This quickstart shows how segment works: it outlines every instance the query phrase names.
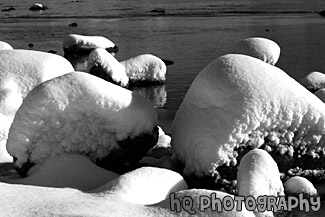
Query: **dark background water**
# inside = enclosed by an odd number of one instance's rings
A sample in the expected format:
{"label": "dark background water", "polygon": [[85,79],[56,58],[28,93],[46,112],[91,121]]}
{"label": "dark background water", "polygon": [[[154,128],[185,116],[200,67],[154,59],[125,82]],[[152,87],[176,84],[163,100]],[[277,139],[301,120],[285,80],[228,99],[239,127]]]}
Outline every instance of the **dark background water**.
{"label": "dark background water", "polygon": [[[286,1],[280,0],[273,1],[255,0],[196,1],[192,0],[158,1],[154,0],[140,1],[128,0],[124,1],[116,0],[45,0],[38,2],[50,8],[42,12],[34,12],[27,9],[35,2],[30,0],[13,1],[3,0],[0,3],[0,10],[10,6],[16,9],[9,12],[0,12],[0,40],[8,42],[16,49],[31,49],[44,51],[55,50],[59,55],[63,55],[62,44],[62,38],[68,34],[73,33],[87,35],[100,35],[108,38],[117,44],[120,50],[116,57],[120,61],[141,54],[150,53],[162,58],[174,61],[174,65],[168,67],[166,86],[140,89],[141,93],[154,102],[156,106],[172,110],[176,110],[180,104],[189,86],[199,71],[203,69],[206,65],[223,54],[231,53],[234,46],[238,41],[248,37],[265,37],[275,41],[281,46],[281,55],[277,65],[298,81],[311,71],[325,71],[325,65],[321,59],[325,54],[325,20],[316,13],[325,8],[325,1],[295,0]],[[150,11],[161,7],[167,14],[154,13]],[[71,22],[79,23],[77,27],[68,27]],[[29,48],[28,43],[33,43],[34,47]]]}

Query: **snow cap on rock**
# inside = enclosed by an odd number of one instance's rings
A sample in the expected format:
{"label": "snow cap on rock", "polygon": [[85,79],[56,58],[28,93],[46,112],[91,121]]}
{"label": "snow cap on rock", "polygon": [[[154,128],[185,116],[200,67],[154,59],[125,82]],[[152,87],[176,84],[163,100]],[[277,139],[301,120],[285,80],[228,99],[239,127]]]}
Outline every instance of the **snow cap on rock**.
{"label": "snow cap on rock", "polygon": [[115,59],[110,53],[105,50],[101,48],[97,48],[92,51],[89,56],[87,66],[86,72],[102,78],[107,81],[117,84],[123,87],[125,87],[128,85],[129,79],[125,72],[125,70],[124,66],[120,64],[120,62]]}
{"label": "snow cap on rock", "polygon": [[325,131],[325,107],[324,103],[280,69],[253,57],[237,54],[230,54],[221,57],[211,63],[199,73],[193,82],[177,112],[172,125],[172,146],[176,153],[178,158],[185,163],[185,172],[199,175],[215,173],[217,167],[226,163],[237,162],[234,153],[234,148],[241,144],[246,145],[250,144],[259,148],[264,142],[265,137],[272,135],[275,146],[287,143],[293,143],[293,146],[297,146],[301,143],[310,147],[317,147],[324,143],[325,139],[323,135]]}
{"label": "snow cap on rock", "polygon": [[325,88],[325,75],[324,73],[315,71],[310,73],[306,76],[300,80],[300,83],[306,88],[312,92],[315,92],[320,89]]}
{"label": "snow cap on rock", "polygon": [[266,62],[272,65],[276,64],[279,58],[280,54],[280,49],[279,45],[275,42],[269,39],[257,37],[252,37],[254,38],[248,38],[241,41],[236,45],[234,53],[242,54],[254,57]]}
{"label": "snow cap on rock", "polygon": [[16,167],[22,167],[25,162],[40,163],[49,157],[63,153],[73,153],[86,155],[92,160],[99,160],[108,156],[111,151],[119,148],[118,142],[133,138],[146,133],[151,133],[157,124],[157,115],[151,103],[138,95],[128,90],[108,82],[87,73],[79,72],[73,72],[42,83],[36,87],[28,94],[23,103],[17,112],[9,133],[7,145],[7,149],[10,154],[16,158]]}
{"label": "snow cap on rock", "polygon": [[0,41],[0,50],[12,50],[13,48],[9,43],[2,41]]}
{"label": "snow cap on rock", "polygon": [[311,182],[307,179],[303,177],[297,176],[289,178],[284,184],[284,187],[286,195],[297,195],[301,193],[302,193],[309,196],[315,196],[317,193],[317,191]]}
{"label": "snow cap on rock", "polygon": [[116,197],[128,202],[139,204],[152,204],[157,203],[169,197],[169,194],[176,191],[187,189],[187,185],[182,176],[177,173],[167,169],[158,168],[154,167],[143,167],[127,173],[115,179],[103,186],[90,192],[92,193],[107,193],[114,194]]}

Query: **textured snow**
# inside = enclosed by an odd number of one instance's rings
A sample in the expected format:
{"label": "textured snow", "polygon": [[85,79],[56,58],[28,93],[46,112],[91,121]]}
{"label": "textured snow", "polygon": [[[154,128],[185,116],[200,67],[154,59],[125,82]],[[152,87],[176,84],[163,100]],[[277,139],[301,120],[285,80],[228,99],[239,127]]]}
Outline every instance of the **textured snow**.
{"label": "textured snow", "polygon": [[103,186],[90,192],[95,193],[108,194],[106,193],[114,194],[116,197],[128,202],[147,205],[157,203],[167,198],[170,193],[189,188],[181,175],[177,173],[167,169],[158,168],[154,167],[143,167],[122,175]]}
{"label": "textured snow", "polygon": [[114,47],[115,45],[113,42],[106,38],[102,36],[88,36],[76,34],[70,34],[65,37],[64,37],[62,42],[63,44],[63,48],[71,48],[73,47],[75,49],[84,49],[91,50],[97,48],[102,48],[104,49]]}
{"label": "textured snow", "polygon": [[73,67],[67,60],[60,56],[53,54],[38,51],[20,50],[2,50],[0,53],[0,128],[0,139],[1,143],[0,152],[0,162],[9,160],[12,161],[12,158],[6,153],[4,153],[5,149],[2,141],[7,139],[7,135],[15,114],[21,104],[23,99],[33,87],[42,82],[67,73],[74,71]]}
{"label": "textured snow", "polygon": [[17,158],[16,166],[20,167],[28,160],[35,163],[40,163],[49,157],[62,153],[76,153],[86,155],[92,160],[101,159],[108,156],[112,149],[119,148],[118,141],[136,137],[144,133],[151,133],[153,129],[157,124],[157,115],[151,103],[139,96],[126,89],[105,81],[95,76],[81,72],[74,72],[59,77],[43,83],[34,88],[27,96],[22,105],[17,112],[9,133],[7,145],[7,149],[9,153]]}
{"label": "textured snow", "polygon": [[254,38],[248,38],[241,41],[235,46],[235,50],[234,53],[242,54],[254,57],[266,62],[272,65],[276,64],[279,58],[280,54],[280,49],[279,45],[275,42],[269,39],[256,37],[252,37]]}
{"label": "textured snow", "polygon": [[241,159],[237,174],[237,183],[238,195],[244,196],[248,196],[250,195],[256,198],[259,196],[268,195],[276,196],[280,195],[284,195],[284,190],[277,164],[276,163],[268,152],[264,150],[260,149],[254,149],[249,152]]}
{"label": "textured snow", "polygon": [[325,88],[321,88],[323,89],[320,89],[314,93],[316,96],[324,102],[325,102]]}
{"label": "textured snow", "polygon": [[167,68],[164,62],[159,58],[153,55],[149,54],[144,54],[122,61],[121,64],[125,67],[125,71],[129,78],[131,82],[146,81],[154,81],[165,82],[166,78],[166,74]]}
{"label": "textured snow", "polygon": [[24,178],[19,178],[3,180],[8,183],[29,185],[51,187],[66,188],[66,187],[78,189],[83,191],[87,191],[95,189],[118,177],[119,175],[115,173],[101,168],[97,166],[86,157],[81,155],[67,154],[61,154],[61,155],[53,157],[47,160],[40,164],[36,165],[30,169],[28,173],[28,177]]}
{"label": "textured snow", "polygon": [[311,182],[307,179],[303,177],[296,176],[288,179],[284,184],[285,193],[288,195],[294,195],[298,194],[303,193],[307,195],[312,196],[317,194],[317,191]]}
{"label": "textured snow", "polygon": [[315,71],[310,73],[306,76],[300,80],[300,83],[309,90],[310,90],[314,92],[322,88],[325,88],[325,75],[324,73]]}
{"label": "textured snow", "polygon": [[13,48],[9,43],[2,41],[0,41],[0,50],[12,50]]}
{"label": "textured snow", "polygon": [[106,74],[116,83],[124,87],[128,85],[129,79],[125,72],[125,69],[123,65],[118,61],[108,52],[104,49],[100,48],[97,48],[90,53],[88,60],[86,72],[90,73],[92,68],[94,67],[98,67]]}
{"label": "textured snow", "polygon": [[294,146],[302,145],[314,149],[324,150],[325,116],[325,106],[323,102],[280,69],[255,58],[237,54],[230,54],[221,57],[211,63],[198,74],[189,89],[176,115],[172,125],[172,146],[176,153],[178,158],[185,163],[185,172],[200,175],[214,173],[217,167],[226,163],[236,163],[234,148],[240,144],[249,144],[259,147],[263,144],[266,137],[276,145],[284,143],[290,143]]}

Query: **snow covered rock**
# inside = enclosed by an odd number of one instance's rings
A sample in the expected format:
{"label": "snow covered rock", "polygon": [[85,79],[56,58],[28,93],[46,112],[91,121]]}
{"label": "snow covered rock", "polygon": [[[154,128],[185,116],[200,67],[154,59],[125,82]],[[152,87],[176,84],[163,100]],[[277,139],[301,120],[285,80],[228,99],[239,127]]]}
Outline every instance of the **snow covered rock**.
{"label": "snow covered rock", "polygon": [[325,88],[325,74],[320,72],[315,71],[310,73],[302,79],[300,81],[301,84],[305,87],[312,92],[315,92],[320,89]]}
{"label": "snow covered rock", "polygon": [[264,38],[255,37],[251,38],[248,38],[241,41],[236,45],[234,53],[242,54],[254,57],[266,62],[272,65],[276,64],[279,58],[280,54],[280,49],[279,45],[275,42],[271,40]]}
{"label": "snow covered rock", "polygon": [[7,135],[15,114],[17,110],[20,106],[24,97],[25,97],[30,90],[38,84],[42,82],[67,73],[74,71],[72,65],[67,60],[60,56],[43,52],[26,50],[2,50],[0,53],[0,125],[0,162],[9,160],[12,161],[12,159],[8,154],[4,145],[7,138]]}
{"label": "snow covered rock", "polygon": [[32,5],[29,9],[29,10],[34,11],[47,10],[48,8],[48,7],[43,5],[39,3],[36,3]]}
{"label": "snow covered rock", "polygon": [[152,204],[157,203],[167,198],[171,192],[175,192],[181,190],[187,189],[187,185],[181,175],[177,173],[170,170],[166,169],[151,167],[143,167],[127,173],[115,179],[103,186],[90,192],[92,193],[113,194],[118,198],[128,202],[139,204]]}
{"label": "snow covered rock", "polygon": [[101,163],[108,169],[118,165],[117,161],[135,163],[140,160],[150,147],[156,144],[158,138],[157,115],[152,105],[148,101],[126,89],[105,81],[95,76],[81,72],[73,72],[42,83],[36,87],[28,94],[17,112],[8,136],[7,150],[15,159],[15,165],[22,170],[22,176],[31,165],[43,162],[50,157],[63,153],[72,153],[86,155],[93,161],[108,160]]}
{"label": "snow covered rock", "polygon": [[280,173],[278,167],[276,163],[268,152],[264,150],[260,149],[253,149],[243,156],[240,162],[237,175],[237,183],[238,195],[244,196],[248,196],[250,195],[256,198],[263,195],[269,195],[273,196],[284,195],[282,182],[280,178]]}
{"label": "snow covered rock", "polygon": [[323,89],[320,89],[314,93],[316,96],[324,102],[325,102],[325,88],[321,88]]}
{"label": "snow covered rock", "polygon": [[2,41],[0,41],[0,50],[12,50],[13,48],[9,43]]}
{"label": "snow covered rock", "polygon": [[97,166],[86,157],[81,155],[69,154],[61,154],[61,155],[50,158],[40,164],[36,165],[30,169],[26,178],[18,178],[2,180],[8,183],[29,185],[51,187],[66,188],[66,187],[78,189],[82,191],[87,191],[95,189],[118,177],[119,175],[113,172],[104,169]]}
{"label": "snow covered rock", "polygon": [[305,195],[311,196],[315,196],[317,193],[317,191],[311,182],[307,179],[303,177],[297,176],[296,176],[288,179],[284,184],[284,188],[286,195],[297,195],[301,193],[302,193]]}
{"label": "snow covered rock", "polygon": [[[248,211],[242,202],[242,210],[237,212],[236,207],[240,206],[234,201],[234,208],[227,212],[224,208],[229,209],[229,206],[225,205],[219,206],[217,200],[223,201],[226,196],[229,201],[233,201],[234,196],[220,191],[216,191],[201,189],[190,189],[176,192],[171,196],[163,201],[150,207],[157,207],[161,208],[165,210],[171,210],[171,207],[176,210],[178,206],[180,208],[178,212],[179,216],[189,217],[193,216],[200,217],[212,217],[216,216],[225,217],[256,217],[252,212]],[[184,204],[183,200],[188,202],[187,205],[182,206],[178,205],[178,200],[180,204]],[[210,209],[214,207],[215,210]],[[222,209],[219,212],[218,209]],[[208,205],[209,201],[211,203]]]}
{"label": "snow covered rock", "polygon": [[165,83],[166,78],[166,74],[167,68],[165,63],[159,58],[153,55],[149,54],[144,54],[122,61],[121,63],[125,68],[126,73],[129,78],[130,85],[137,85],[156,84],[160,84]]}
{"label": "snow covered rock", "polygon": [[294,152],[302,156],[306,154],[315,157],[324,152],[325,114],[325,107],[324,103],[280,69],[255,58],[249,56],[237,54],[230,54],[221,57],[211,63],[199,73],[193,82],[177,112],[172,125],[172,146],[180,160],[185,163],[185,174],[210,175],[216,173],[219,166],[225,164],[237,165],[237,153],[235,149],[248,146],[259,147],[263,145],[269,149],[292,158]]}
{"label": "snow covered rock", "polygon": [[86,72],[101,78],[107,81],[121,86],[124,87],[128,86],[129,79],[125,72],[125,68],[109,53],[104,49],[100,48],[95,48],[90,54],[88,59],[87,68]]}
{"label": "snow covered rock", "polygon": [[100,48],[106,49],[107,51],[113,55],[118,52],[118,48],[113,42],[106,38],[102,36],[87,36],[75,34],[70,34],[65,37],[64,37],[62,42],[63,44],[63,48],[65,55],[73,54],[77,54],[81,55],[85,54],[89,54],[93,49]]}

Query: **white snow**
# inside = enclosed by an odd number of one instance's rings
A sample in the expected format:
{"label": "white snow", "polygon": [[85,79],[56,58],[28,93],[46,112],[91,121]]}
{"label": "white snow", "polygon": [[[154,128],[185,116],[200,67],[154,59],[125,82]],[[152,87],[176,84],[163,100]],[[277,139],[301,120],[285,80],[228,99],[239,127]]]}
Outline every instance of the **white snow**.
{"label": "white snow", "polygon": [[167,198],[170,193],[189,188],[181,175],[177,173],[167,169],[158,168],[154,167],[143,167],[138,169],[137,169],[120,176],[114,180],[99,188],[92,191],[90,193],[112,194],[116,197],[128,202],[147,205],[157,203]]}
{"label": "white snow", "polygon": [[305,195],[313,196],[317,194],[317,191],[311,182],[307,179],[303,177],[296,176],[288,179],[284,184],[285,193],[288,195],[296,195],[302,193],[307,194]]}
{"label": "white snow", "polygon": [[[246,144],[250,143],[257,147],[263,144],[266,137],[277,146],[286,143],[290,143],[294,146],[305,145],[311,149],[320,149],[324,152],[325,114],[325,104],[319,99],[280,69],[253,57],[236,54],[230,54],[221,57],[211,63],[199,73],[193,82],[177,112],[172,125],[172,146],[176,153],[178,158],[185,163],[185,173],[200,175],[215,173],[217,167],[226,163],[236,163],[234,148],[240,144]],[[291,150],[285,149],[284,153]]]}
{"label": "white snow", "polygon": [[159,58],[153,55],[149,54],[144,54],[122,61],[121,64],[125,67],[125,71],[129,78],[131,82],[148,81],[165,82],[166,78],[166,74],[167,68],[164,62]]}
{"label": "white snow", "polygon": [[9,43],[2,41],[0,41],[0,50],[12,50],[13,48]]}
{"label": "white snow", "polygon": [[28,171],[28,176],[25,178],[10,178],[2,181],[9,183],[50,187],[64,188],[68,187],[78,189],[82,191],[87,191],[95,189],[118,177],[119,175],[113,172],[104,169],[97,166],[86,157],[81,155],[69,154],[62,154],[48,159],[42,163],[34,166]]}
{"label": "white snow", "polygon": [[237,174],[237,183],[238,195],[245,196],[251,195],[257,199],[258,196],[269,195],[273,196],[284,195],[284,190],[277,164],[276,163],[268,152],[264,150],[260,149],[254,149],[249,152],[241,159]]}
{"label": "white snow", "polygon": [[314,90],[315,91],[322,88],[325,88],[325,75],[324,73],[315,71],[310,73],[306,76],[300,80],[300,83],[305,87],[310,90]]}
{"label": "white snow", "polygon": [[[6,140],[9,129],[17,110],[20,106],[23,99],[33,87],[42,82],[67,73],[74,71],[72,65],[63,57],[53,54],[38,51],[20,50],[1,50],[0,53],[0,128],[0,141]],[[5,149],[4,147],[0,147],[1,154],[0,155],[0,162],[7,161],[12,161],[12,158],[6,153],[2,153]]]}
{"label": "white snow", "polygon": [[9,133],[7,145],[7,149],[9,153],[17,158],[16,166],[20,167],[28,160],[37,164],[52,156],[62,153],[76,153],[86,155],[93,160],[99,159],[108,156],[112,149],[119,148],[118,141],[136,137],[144,133],[151,133],[153,129],[157,124],[157,115],[151,103],[138,95],[128,90],[113,84],[90,74],[81,72],[73,72],[40,84],[31,91],[24,100],[22,105],[17,112]]}
{"label": "white snow", "polygon": [[63,48],[71,48],[73,47],[75,49],[84,49],[91,50],[97,48],[102,48],[104,49],[114,47],[115,45],[112,41],[102,36],[88,36],[76,34],[70,34],[64,37],[62,42],[63,44]]}
{"label": "white snow", "polygon": [[94,67],[98,67],[106,74],[116,83],[124,87],[128,85],[129,79],[127,75],[126,74],[124,66],[118,61],[108,52],[104,49],[100,48],[97,48],[92,51],[89,56],[87,66],[86,73],[90,73],[92,68]]}
{"label": "white snow", "polygon": [[276,64],[280,56],[280,48],[278,44],[270,39],[258,37],[254,37],[252,38],[248,38],[243,40],[238,43],[235,47],[234,53],[242,54],[254,57],[266,62],[272,65]]}
{"label": "white snow", "polygon": [[314,93],[316,96],[324,102],[325,102],[325,88],[321,88],[323,89],[320,89]]}

